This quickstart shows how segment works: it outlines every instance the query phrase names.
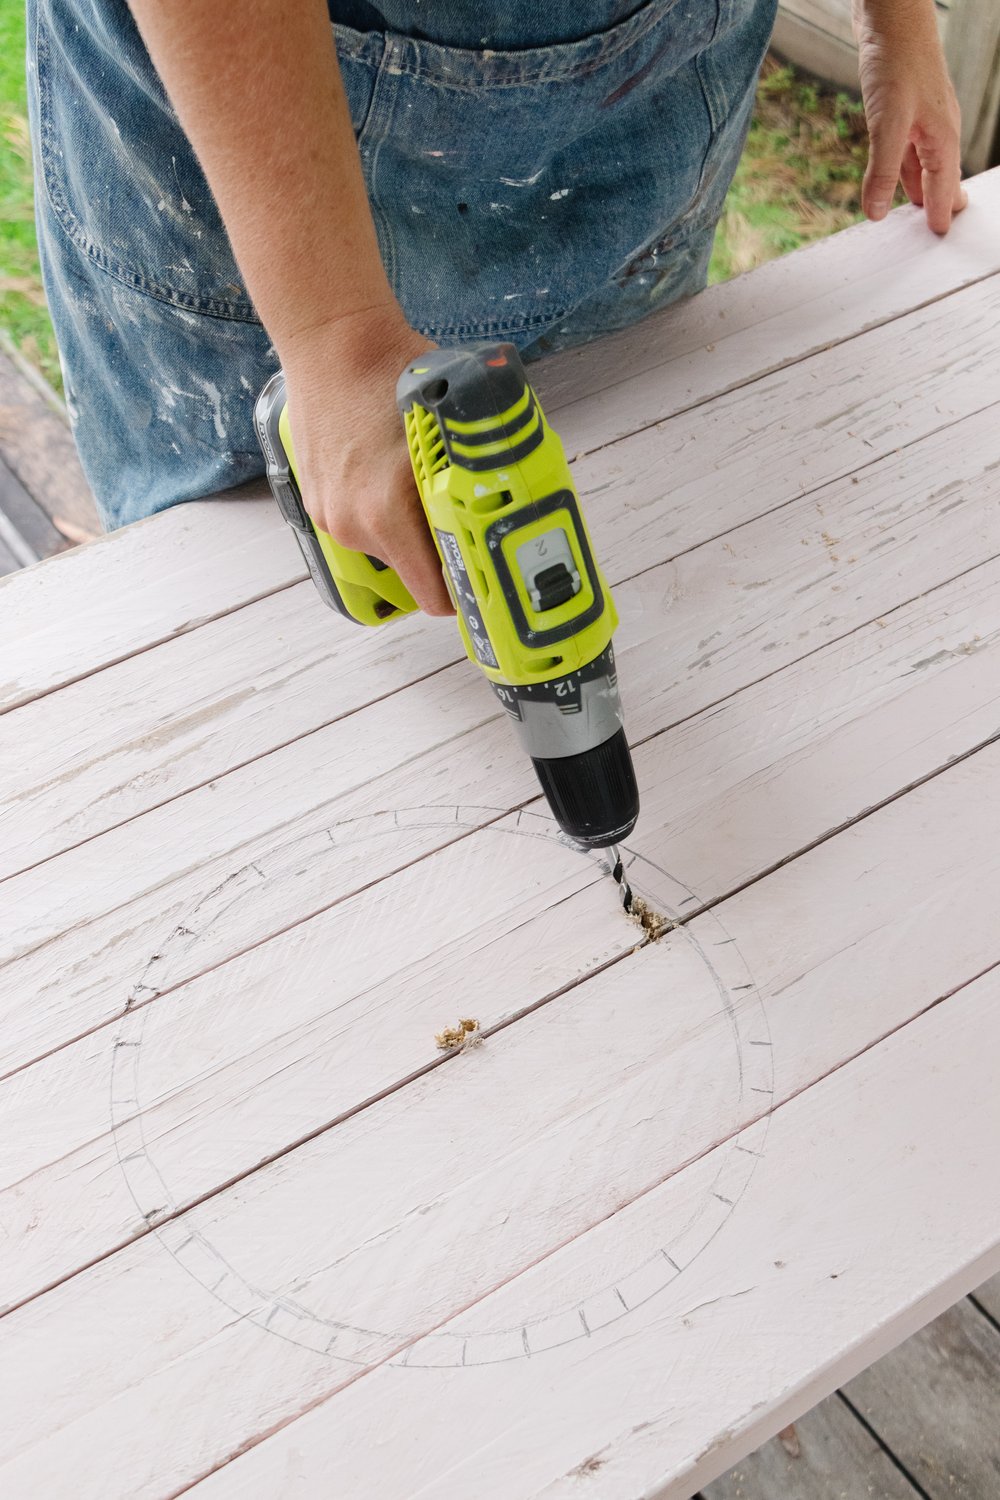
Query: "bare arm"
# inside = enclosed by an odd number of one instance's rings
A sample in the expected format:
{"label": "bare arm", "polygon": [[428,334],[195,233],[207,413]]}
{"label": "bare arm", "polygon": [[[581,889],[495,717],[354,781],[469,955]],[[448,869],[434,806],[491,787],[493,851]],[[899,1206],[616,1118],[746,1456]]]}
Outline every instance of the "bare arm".
{"label": "bare arm", "polygon": [[315,521],[345,545],[370,552],[395,566],[421,605],[432,613],[452,612],[416,492],[393,395],[398,373],[430,343],[408,324],[384,271],[324,0],[130,0],[147,48],[211,186],[249,292],[278,353],[288,381],[290,413],[307,508]]}

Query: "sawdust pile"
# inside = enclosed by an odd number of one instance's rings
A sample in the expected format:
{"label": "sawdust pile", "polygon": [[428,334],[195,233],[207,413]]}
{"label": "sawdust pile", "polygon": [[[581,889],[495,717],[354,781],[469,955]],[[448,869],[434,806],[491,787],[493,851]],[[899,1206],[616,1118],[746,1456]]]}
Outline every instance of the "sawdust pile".
{"label": "sawdust pile", "polygon": [[669,920],[653,909],[639,896],[633,892],[631,905],[627,913],[629,919],[637,926],[654,942],[671,927]]}
{"label": "sawdust pile", "polygon": [[443,1031],[435,1036],[436,1045],[443,1050],[457,1049],[464,1051],[481,1044],[484,1039],[479,1029],[479,1023],[477,1019],[464,1018],[459,1020],[458,1025],[446,1027]]}

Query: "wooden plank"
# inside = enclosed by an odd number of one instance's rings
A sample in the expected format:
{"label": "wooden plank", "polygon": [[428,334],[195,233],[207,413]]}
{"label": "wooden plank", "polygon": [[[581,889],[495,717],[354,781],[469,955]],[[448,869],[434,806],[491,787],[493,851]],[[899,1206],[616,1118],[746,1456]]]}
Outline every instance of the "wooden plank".
{"label": "wooden plank", "polygon": [[[690,1052],[646,1048],[648,1026],[666,1025],[663,982],[671,950],[659,944],[626,961],[631,982],[614,984],[611,971],[444,1066],[375,1107],[396,1117],[398,1144],[425,1143],[426,1214],[386,1222],[364,1190],[367,1175],[343,1177],[329,1161],[310,1182],[302,1173],[321,1142],[283,1159],[284,1198],[265,1194],[266,1171],[216,1200],[6,1318],[0,1372],[10,1437],[0,1475],[8,1494],[55,1493],[70,1464],[79,1500],[172,1495],[206,1474],[205,1494],[396,1494],[404,1465],[411,1486],[444,1497],[577,1494],[582,1473],[601,1469],[602,1497],[689,1495],[998,1266],[1000,1208],[981,1188],[1000,1125],[1000,1099],[989,1085],[1000,982],[998,968],[843,1065],[747,1131],[744,1111],[730,1116],[727,1140],[691,1160],[691,1120],[717,1068],[727,1021],[704,1025]],[[822,913],[857,914],[858,834],[848,834],[754,889],[750,922],[726,914],[726,928],[790,967],[787,895],[814,909],[827,949],[807,975],[781,985],[775,967],[762,971],[773,1003],[819,1043],[828,1024],[891,993]],[[604,1085],[632,1096],[583,1113],[571,1108],[562,1125],[604,1134],[598,1157],[575,1151],[556,1201],[530,1183],[561,1142],[531,1143],[541,1096],[556,1102],[577,1066],[599,1075],[594,1038],[620,1039],[625,1026],[598,1028],[597,1010],[618,998],[644,1042],[631,1082],[609,1065]],[[723,1206],[737,1144],[757,1154],[752,1180],[728,1224],[699,1246],[705,1225],[670,1238],[717,1189]],[[582,1168],[608,1191],[622,1177],[615,1208],[569,1239],[563,1218],[585,1189]],[[920,971],[904,884],[881,944],[912,957],[901,987]],[[336,1356],[341,1335],[366,1326],[375,1370]],[[926,849],[936,825],[924,790],[911,796],[913,841]],[[794,1059],[792,1040],[777,1023],[772,1030],[779,1071]],[[346,1214],[369,1242],[351,1257],[339,1230]],[[528,1253],[543,1215],[551,1219],[545,1253]],[[519,1275],[504,1275],[505,1252],[523,1255]],[[665,1237],[682,1271],[665,1274]],[[401,1312],[407,1298],[424,1312],[410,1325]],[[432,1190],[451,1162],[444,1201]],[[934,784],[952,793],[960,767]],[[900,820],[899,802],[878,818]],[[666,992],[690,998],[690,984]]]}
{"label": "wooden plank", "polygon": [[[457,658],[458,645],[452,622],[400,621],[387,632],[354,631],[321,609],[309,585],[248,607],[110,668],[96,683],[89,678],[0,718],[0,816],[4,824],[0,878],[44,859],[330,721]],[[862,467],[989,403],[1000,384],[1000,358],[990,331],[1000,317],[1000,276],[808,360],[791,375],[775,374],[725,399],[717,437],[705,444],[703,412],[689,412],[579,462],[577,472],[600,553],[615,580],[666,555],[685,550],[854,468]],[[831,392],[843,391],[840,411],[831,414]],[[656,451],[672,453],[669,470],[655,460]],[[148,691],[150,680],[157,682],[152,714]],[[71,741],[63,730],[68,718],[76,727]],[[893,396],[885,397],[890,368]]]}
{"label": "wooden plank", "polygon": [[[537,794],[534,778],[507,725],[494,718],[490,692],[464,664],[422,688],[413,688],[145,815],[140,828],[127,824],[5,884],[9,929],[0,935],[0,981],[9,1068],[118,1016],[156,946],[205,891],[283,842],[347,817],[429,803],[475,803],[483,800],[483,765],[490,765],[491,818]],[[996,545],[998,472],[992,466],[994,417],[988,412],[875,466],[865,487],[846,480],[804,503],[805,516],[793,504],[636,582],[633,602],[623,593],[621,672],[630,732],[639,741],[850,633],[965,570]],[[376,843],[363,860],[346,861],[314,887],[317,908],[335,899],[441,843],[441,831],[407,828],[399,847]],[[974,613],[960,618],[961,635],[941,634],[941,616],[914,654],[888,667],[888,680],[961,658],[973,656],[996,627],[978,588]],[[757,830],[744,845],[706,844],[693,823],[691,847],[718,851],[719,867],[678,872],[702,900],[731,888],[733,874],[746,879]],[[291,877],[270,892],[267,912],[250,902],[237,940],[245,947],[292,918],[303,891]],[[783,814],[777,828],[810,841],[838,823],[817,821],[805,800],[798,827]],[[959,737],[994,733],[989,691]],[[654,755],[640,781],[646,801],[666,775]],[[853,816],[860,805],[844,781],[831,806]],[[719,642],[719,574],[733,612]],[[946,708],[942,734],[954,753],[954,710]],[[924,540],[940,532],[942,512],[947,515],[948,549]],[[485,721],[482,741],[448,741]],[[792,706],[791,742],[801,734],[802,704]],[[827,724],[824,708],[807,698],[806,713]],[[917,776],[936,768],[917,752]],[[938,495],[940,473],[950,474],[948,494]],[[836,563],[823,536],[839,538]],[[802,845],[789,841],[776,854],[780,859]],[[865,739],[863,729],[852,741],[855,756]],[[212,950],[213,963],[233,949]],[[752,803],[760,787],[746,787]]]}
{"label": "wooden plank", "polygon": [[[400,620],[389,630],[353,631],[329,615],[308,579],[108,669],[0,717],[0,815],[4,828],[0,879],[36,864],[319,729],[455,663],[457,636],[453,623],[436,629],[423,617]],[[470,725],[493,715],[493,698],[481,700]]]}
{"label": "wooden plank", "polygon": [[783,0],[779,7],[779,15],[792,15],[808,24],[814,29],[850,47],[854,47],[854,36],[852,26],[851,0]]}
{"label": "wooden plank", "polygon": [[702,1491],[702,1500],[799,1500],[918,1500],[919,1492],[909,1483],[876,1440],[836,1394],[799,1418],[781,1437],[775,1437]]}
{"label": "wooden plank", "polygon": [[[538,363],[532,376],[571,456],[611,441],[964,287],[1000,270],[1000,176],[999,172],[983,175],[970,185],[971,206],[944,240],[931,235],[917,213],[899,209],[879,225],[860,225],[755,272],[655,315],[636,328]],[[21,623],[17,653],[0,651],[0,708],[14,706],[190,628],[192,620],[211,619],[304,576],[292,538],[277,539],[282,525],[269,506],[220,501],[181,506],[108,542],[102,541],[58,559],[58,567],[4,582],[0,601]],[[117,607],[123,573],[151,580],[125,609]],[[158,575],[157,562],[171,557],[169,576]],[[75,623],[71,636],[61,624],[68,615]]]}
{"label": "wooden plank", "polygon": [[956,0],[949,14],[944,36],[946,59],[963,115],[962,154],[965,170],[977,173],[995,164],[1000,146],[1000,11],[993,0]]}
{"label": "wooden plank", "polygon": [[1000,1486],[1000,1333],[966,1297],[846,1386],[843,1394],[903,1464],[930,1500],[951,1500],[955,1496],[983,1497],[995,1494]]}
{"label": "wooden plank", "polygon": [[[702,951],[732,932],[740,945],[735,986],[754,976],[767,1011],[766,1026],[748,1002],[745,1036],[772,1037],[778,1100],[796,1092],[1000,958],[1000,939],[993,930],[990,875],[1000,837],[1000,800],[988,790],[1000,764],[1000,745],[951,770],[727,903],[719,919],[710,913],[633,964],[636,929],[623,918],[601,863],[542,836],[524,844],[516,817],[479,832],[188,983],[171,989],[112,1034],[103,1031],[9,1079],[0,1092],[0,1138],[7,1140],[0,1208],[6,1228],[4,1302],[23,1301],[285,1152],[292,1142],[313,1141],[316,1173],[342,1172],[344,1185],[386,1177],[383,1194],[399,1221],[420,1221],[429,1255],[435,1227],[420,1220],[425,1195],[448,1197],[448,1180],[486,1148],[471,1125],[440,1163],[441,1180],[432,1187],[428,1168],[405,1171],[400,1128],[420,1154],[440,1126],[416,1129],[416,1106],[400,1095],[385,1127],[357,1110],[433,1066],[433,1035],[452,1020],[445,997],[467,994],[484,1029],[504,1028],[517,1018],[526,1075],[561,1057],[560,1085],[529,1084],[523,1092],[551,1109],[557,1136],[570,1116],[578,1121],[572,1149],[598,1163],[608,1144],[587,1134],[640,1116],[683,1049],[733,1021],[718,1005],[719,972],[705,969]],[[717,1130],[727,1102],[685,1052],[698,1102],[689,1100],[671,1138],[684,1159]],[[232,915],[272,874],[267,860],[191,914],[185,949]],[[632,1100],[634,1029],[625,1019],[637,986],[650,995],[684,992],[684,1007],[643,1016],[643,1080]],[[631,1170],[623,1165],[559,1210],[558,1223],[567,1233],[576,1213],[593,1214],[604,1191],[620,1196]],[[808,870],[826,867],[851,893],[835,929],[809,885]],[[926,890],[937,890],[934,954],[906,945],[911,917]],[[865,980],[817,1030],[810,993],[848,985],[842,954]],[[377,1248],[366,1256],[367,1273],[386,1307],[400,1244],[393,1238],[384,1268]],[[654,862],[638,859],[629,874],[638,890],[661,910],[664,883]],[[738,1097],[761,1078],[748,1040],[724,1082]],[[318,839],[307,852],[320,882],[352,839],[343,831],[324,862]],[[545,1147],[539,1145],[537,1166],[523,1190],[547,1199]],[[513,1147],[518,1124],[502,1130],[497,1099],[483,1124]],[[657,851],[668,839],[670,803],[646,835]],[[514,1177],[496,1192],[512,1208],[525,1170],[518,1155]],[[617,959],[626,963],[593,980],[584,1018],[578,984]],[[351,1116],[355,1121],[320,1148],[316,1135]],[[306,852],[288,852],[271,862],[298,871]],[[530,1259],[540,1248],[524,1231],[515,1247]],[[566,1161],[553,1145],[553,1196]],[[519,1085],[511,1096],[524,1129],[528,1121]],[[325,955],[336,955],[334,975],[319,983]],[[151,970],[171,965],[170,939]],[[772,952],[783,923],[796,935]],[[460,1233],[450,1215],[441,1215],[442,1233]],[[745,1097],[755,1111],[771,1102],[752,1092]],[[540,1117],[530,1129],[544,1143],[548,1127]],[[370,934],[390,931],[393,942],[373,945]],[[86,1182],[87,1214],[74,1207]],[[139,1118],[133,1095],[150,1102]],[[215,1210],[225,1234],[228,1208]]]}

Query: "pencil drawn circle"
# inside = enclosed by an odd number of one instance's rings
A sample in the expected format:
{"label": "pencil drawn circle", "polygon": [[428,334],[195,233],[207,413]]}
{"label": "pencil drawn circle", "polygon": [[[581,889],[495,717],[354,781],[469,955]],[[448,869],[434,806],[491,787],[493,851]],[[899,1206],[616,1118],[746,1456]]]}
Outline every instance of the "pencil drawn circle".
{"label": "pencil drawn circle", "polygon": [[[738,947],[712,910],[699,912],[696,933],[680,919],[697,898],[673,876],[624,846],[628,877],[636,893],[677,924],[656,945],[680,973],[675,994],[664,994],[664,1005],[702,1006],[705,1023],[724,1012],[732,1046],[718,1059],[716,1076],[692,1081],[698,1091],[715,1089],[720,1110],[728,1108],[731,1125],[723,1145],[694,1152],[683,1173],[692,1173],[696,1191],[681,1221],[651,1230],[648,1217],[629,1226],[629,1243],[643,1251],[594,1290],[592,1268],[577,1288],[566,1271],[558,1309],[535,1308],[510,1327],[476,1327],[475,1316],[491,1298],[468,1296],[466,1315],[429,1313],[431,1331],[419,1334],[356,1325],[343,1310],[317,1306],[317,1290],[334,1301],[345,1292],[333,1270],[339,1258],[324,1242],[334,1222],[335,1204],[318,1203],[315,1243],[289,1245],[282,1231],[280,1183],[295,1183],[279,1159],[322,1147],[331,1118],[305,1131],[279,1153],[263,1148],[252,1156],[254,1126],[267,1127],[253,1111],[254,1067],[265,1086],[285,1047],[308,1047],[338,1009],[315,1001],[296,1027],[296,991],[267,1006],[266,1016],[283,1029],[248,1057],[245,1089],[226,1121],[230,1133],[242,1123],[246,1167],[225,1190],[236,1206],[280,1185],[274,1202],[251,1236],[239,1237],[234,1215],[213,1218],[217,1179],[206,1184],[204,1204],[189,1189],[175,1197],[164,1161],[183,1149],[183,1132],[211,1128],[215,1100],[211,1065],[188,1085],[190,1115],[172,1125],[170,1150],[147,1145],[144,1115],[164,1102],[152,1078],[144,1091],[144,1059],[169,1051],[174,1035],[150,1001],[186,981],[239,961],[238,922],[264,896],[275,935],[304,927],[312,915],[295,907],[296,878],[307,868],[314,886],[327,860],[332,874],[347,860],[367,861],[384,838],[403,842],[392,878],[431,849],[452,848],[468,836],[525,839],[528,868],[533,840],[563,846],[568,861],[588,860],[609,901],[617,900],[604,851],[585,851],[565,838],[548,815],[478,807],[424,807],[348,819],[301,835],[240,867],[199,901],[152,955],[130,994],[112,1053],[111,1122],[118,1161],[139,1213],[178,1263],[226,1307],[282,1338],[350,1364],[367,1365],[376,1359],[414,1366],[473,1365],[538,1355],[625,1318],[681,1276],[732,1215],[763,1152],[773,1094],[772,1048],[764,1007]],[[357,954],[343,947],[329,957],[337,972],[370,962],[373,943],[371,909],[378,892],[390,886],[389,876],[374,883]],[[559,993],[592,974],[629,953],[629,948],[573,976],[545,976],[538,1002]],[[443,1003],[442,1025],[462,1014],[483,1015],[487,1038],[491,1028],[481,1000],[464,995]],[[605,1204],[591,1235],[646,1196],[653,1182]],[[474,1065],[483,1048],[462,1055],[436,1053],[425,1069]],[[649,1117],[623,1124],[623,1162]],[[350,1253],[340,1257],[351,1275],[361,1274]],[[323,974],[299,976],[300,990],[313,977],[321,994]],[[635,1036],[636,1068],[642,1068],[642,1034]],[[530,1296],[531,1272],[522,1272],[518,1283]],[[413,1082],[385,1098],[409,1098]],[[698,1014],[684,1014],[684,1025],[697,1028]],[[609,1193],[612,1185],[601,1181],[591,1191]],[[440,1266],[441,1282],[447,1293],[448,1267]]]}

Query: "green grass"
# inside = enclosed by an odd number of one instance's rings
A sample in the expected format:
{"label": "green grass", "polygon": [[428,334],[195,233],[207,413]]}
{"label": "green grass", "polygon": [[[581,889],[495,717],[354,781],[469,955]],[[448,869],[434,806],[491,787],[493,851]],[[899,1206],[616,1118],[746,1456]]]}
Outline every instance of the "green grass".
{"label": "green grass", "polygon": [[62,388],[56,347],[42,289],[35,237],[24,65],[25,23],[23,0],[0,0],[0,327],[8,333],[28,361],[38,368],[56,389]]}
{"label": "green grass", "polygon": [[867,156],[867,134],[861,102],[850,94],[819,86],[769,55],[765,62],[758,87],[755,113],[746,148],[727,198],[710,263],[709,282],[719,282],[861,219],[860,192]]}
{"label": "green grass", "polygon": [[[858,220],[867,142],[861,103],[849,95],[820,87],[769,56],[762,71],[755,114],[743,158],[729,193],[715,243],[709,274],[710,283],[724,280]],[[0,326],[57,390],[62,390],[58,356],[42,290],[35,239],[24,67],[25,27],[23,0],[0,0]]]}

